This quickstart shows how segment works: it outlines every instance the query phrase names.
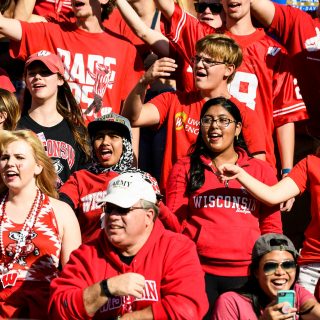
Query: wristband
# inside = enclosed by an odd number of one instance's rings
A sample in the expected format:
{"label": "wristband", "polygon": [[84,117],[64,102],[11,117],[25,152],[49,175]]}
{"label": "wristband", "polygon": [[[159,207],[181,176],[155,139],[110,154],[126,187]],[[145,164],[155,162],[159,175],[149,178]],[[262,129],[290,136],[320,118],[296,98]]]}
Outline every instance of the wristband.
{"label": "wristband", "polygon": [[290,173],[291,169],[289,168],[285,168],[281,170],[281,174],[284,175],[282,174],[286,174]]}
{"label": "wristband", "polygon": [[105,296],[109,298],[113,297],[115,296],[111,294],[108,287],[108,279],[105,279],[101,281],[100,284],[102,290]]}

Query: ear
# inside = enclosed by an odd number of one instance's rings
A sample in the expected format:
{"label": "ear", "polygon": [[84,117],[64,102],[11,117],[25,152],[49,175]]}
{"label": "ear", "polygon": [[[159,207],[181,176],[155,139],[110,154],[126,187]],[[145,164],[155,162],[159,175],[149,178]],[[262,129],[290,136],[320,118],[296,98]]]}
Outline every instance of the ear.
{"label": "ear", "polygon": [[225,73],[225,77],[229,78],[235,71],[235,66],[232,64],[227,64],[226,67]]}
{"label": "ear", "polygon": [[36,176],[40,174],[42,172],[43,168],[43,166],[39,164],[36,164],[35,170],[35,174]]}
{"label": "ear", "polygon": [[238,137],[240,134],[242,130],[242,123],[238,123],[236,124],[235,137]]}
{"label": "ear", "polygon": [[7,112],[4,111],[0,113],[0,123],[3,123],[7,118]]}
{"label": "ear", "polygon": [[145,220],[146,222],[146,226],[150,226],[148,225],[153,224],[154,220],[155,214],[154,210],[150,208],[151,209],[145,210],[146,212]]}
{"label": "ear", "polygon": [[59,75],[58,78],[59,76],[58,82],[58,86],[62,86],[64,83],[63,77],[62,79]]}

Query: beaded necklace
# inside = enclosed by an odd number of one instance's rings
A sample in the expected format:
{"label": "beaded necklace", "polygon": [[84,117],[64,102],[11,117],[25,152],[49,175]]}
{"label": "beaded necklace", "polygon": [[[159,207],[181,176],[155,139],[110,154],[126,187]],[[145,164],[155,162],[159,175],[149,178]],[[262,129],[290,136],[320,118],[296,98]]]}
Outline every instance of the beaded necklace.
{"label": "beaded necklace", "polygon": [[43,194],[38,188],[34,201],[21,230],[15,249],[15,253],[13,257],[9,262],[5,263],[6,253],[4,243],[3,241],[4,221],[6,214],[6,205],[8,198],[8,193],[4,196],[1,202],[0,207],[0,214],[1,218],[0,225],[0,248],[3,262],[0,265],[0,273],[5,274],[9,272],[13,268],[14,264],[18,261],[22,250],[25,245],[26,240],[31,233],[36,221],[36,219],[40,211],[42,206],[42,202],[44,198]]}

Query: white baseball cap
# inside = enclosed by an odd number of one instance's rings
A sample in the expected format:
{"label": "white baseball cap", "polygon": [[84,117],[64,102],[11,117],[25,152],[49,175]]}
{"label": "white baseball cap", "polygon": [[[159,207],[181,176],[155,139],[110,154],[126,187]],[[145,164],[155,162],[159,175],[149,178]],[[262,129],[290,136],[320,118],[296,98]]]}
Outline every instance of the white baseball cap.
{"label": "white baseball cap", "polygon": [[156,193],[151,183],[147,182],[142,176],[139,172],[127,172],[129,173],[124,173],[112,179],[109,183],[106,196],[99,201],[104,202],[110,203],[123,208],[129,208],[140,200],[145,200],[156,204],[157,200]]}

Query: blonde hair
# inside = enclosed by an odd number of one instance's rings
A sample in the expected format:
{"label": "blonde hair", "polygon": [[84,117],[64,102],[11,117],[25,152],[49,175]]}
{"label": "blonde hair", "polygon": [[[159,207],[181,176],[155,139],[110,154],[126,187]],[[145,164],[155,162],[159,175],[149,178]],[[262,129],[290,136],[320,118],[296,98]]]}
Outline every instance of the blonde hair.
{"label": "blonde hair", "polygon": [[[5,147],[11,143],[21,140],[29,144],[33,151],[33,155],[36,163],[43,167],[41,173],[35,177],[36,181],[36,184],[41,191],[51,197],[58,198],[58,194],[55,186],[57,178],[57,175],[55,169],[51,160],[47,155],[45,151],[42,143],[36,134],[30,130],[22,130],[12,131],[2,130],[0,136],[0,157],[3,152]],[[0,193],[2,193],[8,189],[1,180],[0,189]]]}
{"label": "blonde hair", "polygon": [[6,89],[0,88],[0,114],[6,113],[6,118],[3,124],[3,129],[8,130],[15,130],[18,121],[19,121],[21,114],[20,106],[14,93],[12,93]]}
{"label": "blonde hair", "polygon": [[232,80],[236,70],[240,65],[242,61],[243,56],[242,55],[242,51],[240,47],[235,40],[225,35],[221,34],[211,34],[202,38],[196,42],[195,48],[197,53],[202,53],[206,54],[215,60],[219,60],[223,62],[228,65],[234,65],[235,69],[232,75],[230,75],[228,79],[229,84]]}

